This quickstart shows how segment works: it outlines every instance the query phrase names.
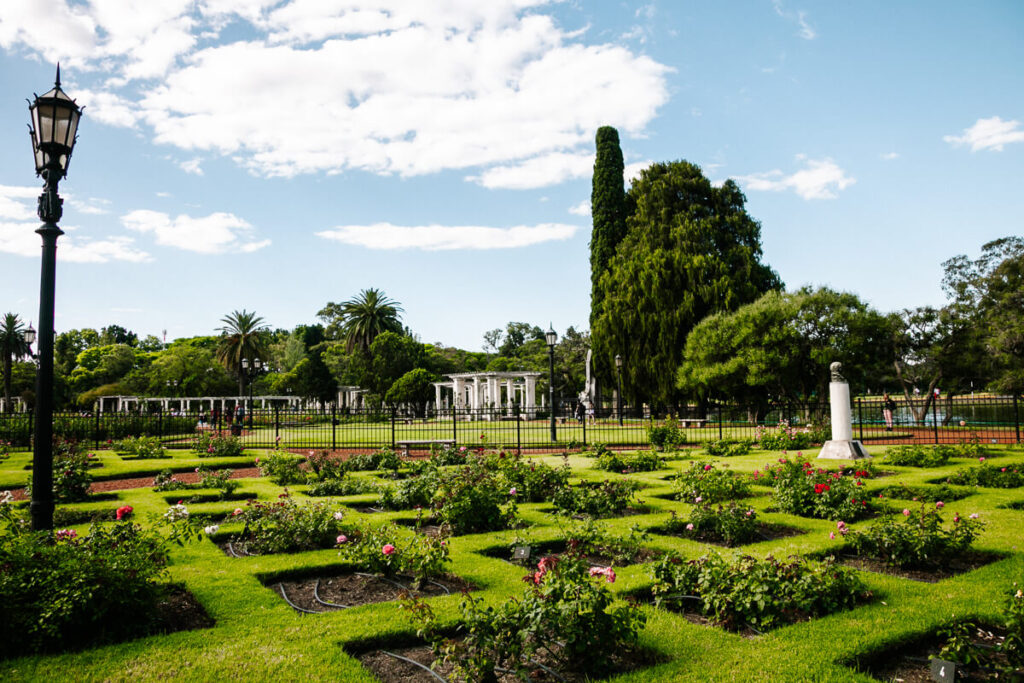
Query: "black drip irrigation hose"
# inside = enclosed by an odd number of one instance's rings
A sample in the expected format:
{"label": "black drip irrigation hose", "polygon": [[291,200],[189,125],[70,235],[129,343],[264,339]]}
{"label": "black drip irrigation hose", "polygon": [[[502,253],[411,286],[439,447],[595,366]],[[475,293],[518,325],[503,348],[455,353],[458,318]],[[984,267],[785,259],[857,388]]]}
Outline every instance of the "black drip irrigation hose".
{"label": "black drip irrigation hose", "polygon": [[446,683],[446,680],[433,670],[417,661],[411,659],[388,651],[380,650],[381,653],[391,657],[414,665],[425,671],[442,683]]}
{"label": "black drip irrigation hose", "polygon": [[412,591],[412,589],[383,575],[379,575],[356,572],[356,575],[368,578],[379,579],[389,583],[405,591]]}
{"label": "black drip irrigation hose", "polygon": [[300,613],[309,614],[320,614],[324,612],[309,610],[301,607],[292,602],[287,595],[283,584],[279,584],[279,589],[283,599],[285,600],[287,604]]}
{"label": "black drip irrigation hose", "polygon": [[235,558],[240,558],[244,556],[240,555],[235,551],[231,542],[228,542],[227,547],[228,551],[231,556]]}
{"label": "black drip irrigation hose", "polygon": [[428,579],[427,582],[436,586],[442,589],[446,594],[450,595],[451,593],[450,589],[445,585],[433,580]]}
{"label": "black drip irrigation hose", "polygon": [[334,603],[321,599],[318,592],[320,585],[321,581],[322,580],[318,578],[316,583],[314,587],[314,597],[316,601],[320,604],[331,607],[346,609],[351,607],[351,606]]}

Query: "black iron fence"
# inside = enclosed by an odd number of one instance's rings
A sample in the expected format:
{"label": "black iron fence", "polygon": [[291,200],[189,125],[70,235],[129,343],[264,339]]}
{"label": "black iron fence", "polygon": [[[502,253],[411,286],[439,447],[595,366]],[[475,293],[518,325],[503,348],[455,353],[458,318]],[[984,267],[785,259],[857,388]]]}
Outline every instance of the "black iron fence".
{"label": "black iron fence", "polygon": [[[240,420],[219,412],[65,413],[54,415],[54,434],[83,441],[98,449],[125,437],[146,435],[159,437],[167,448],[190,448],[200,433],[233,434],[248,448],[331,449],[371,450],[386,446],[402,450],[425,450],[434,444],[461,447],[500,447],[527,450],[549,450],[600,443],[615,447],[645,447],[667,441],[688,446],[719,440],[760,440],[784,431],[810,435],[814,444],[830,437],[827,402],[759,406],[722,403],[677,407],[671,415],[626,407],[620,416],[614,407],[600,407],[591,414],[577,412],[572,405],[555,408],[553,438],[550,412],[543,409],[460,409],[415,414],[392,410],[350,410],[296,411],[281,407],[254,411]],[[855,399],[850,409],[854,438],[870,444],[947,443],[976,440],[986,443],[1021,443],[1021,405],[1017,397],[966,397],[894,399],[890,425],[882,398]],[[34,419],[32,413],[0,414],[0,441],[19,447],[30,446]]]}

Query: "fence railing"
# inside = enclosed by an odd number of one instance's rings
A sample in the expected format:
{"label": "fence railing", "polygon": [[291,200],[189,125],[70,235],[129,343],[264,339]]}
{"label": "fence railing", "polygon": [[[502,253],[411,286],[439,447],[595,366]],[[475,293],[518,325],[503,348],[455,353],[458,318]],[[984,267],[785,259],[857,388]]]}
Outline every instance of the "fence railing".
{"label": "fence railing", "polygon": [[[753,406],[723,403],[677,407],[670,419],[643,409],[625,408],[621,417],[613,407],[598,408],[593,415],[580,415],[570,406],[556,408],[553,439],[549,412],[534,407],[529,413],[503,409],[447,409],[443,413],[359,410],[295,411],[280,407],[247,413],[241,421],[217,412],[63,413],[54,415],[54,434],[102,448],[110,441],[141,435],[158,436],[168,448],[189,448],[199,432],[235,434],[247,448],[340,449],[370,450],[385,447],[423,451],[433,444],[514,448],[522,450],[549,450],[600,443],[615,447],[649,447],[654,426],[675,425],[681,445],[693,445],[718,440],[759,440],[764,432],[777,429],[781,421],[794,430],[820,429],[829,412],[829,404],[813,403]],[[851,409],[854,437],[868,444],[953,443],[975,439],[985,443],[1021,443],[1020,400],[1009,397],[944,397],[937,400],[894,398],[891,430],[884,412],[885,404],[880,398],[855,399]],[[16,447],[28,447],[32,441],[33,413],[0,414],[0,442],[9,442]]]}

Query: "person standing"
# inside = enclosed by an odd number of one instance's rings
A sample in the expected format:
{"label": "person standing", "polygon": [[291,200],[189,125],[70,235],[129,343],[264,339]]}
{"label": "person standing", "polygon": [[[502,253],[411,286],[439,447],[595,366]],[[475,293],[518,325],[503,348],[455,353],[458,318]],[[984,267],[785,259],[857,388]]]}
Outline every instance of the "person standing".
{"label": "person standing", "polygon": [[896,404],[887,392],[883,392],[883,407],[882,411],[886,426],[886,431],[893,431],[893,412],[896,408]]}

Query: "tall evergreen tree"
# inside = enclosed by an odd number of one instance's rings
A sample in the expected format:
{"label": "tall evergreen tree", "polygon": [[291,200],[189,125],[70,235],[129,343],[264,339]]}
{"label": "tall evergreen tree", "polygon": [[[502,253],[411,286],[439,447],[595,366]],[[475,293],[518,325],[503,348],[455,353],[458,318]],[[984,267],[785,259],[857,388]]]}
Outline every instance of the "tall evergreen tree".
{"label": "tall evergreen tree", "polygon": [[734,182],[726,181],[721,188],[714,188],[698,167],[684,161],[653,164],[632,184],[627,201],[636,208],[628,218],[628,231],[599,281],[600,303],[591,331],[599,366],[611,368],[615,354],[623,355],[623,393],[636,399],[668,404],[678,396],[675,380],[688,333],[702,319],[713,312],[733,310],[782,285],[776,273],[761,261],[760,224],[745,212],[745,197]]}
{"label": "tall evergreen tree", "polygon": [[592,182],[591,210],[592,218],[592,234],[590,246],[590,256],[592,288],[590,323],[592,328],[601,303],[602,292],[599,286],[600,276],[606,272],[617,247],[626,234],[627,203],[624,187],[624,163],[617,130],[613,127],[605,126],[598,129],[596,136],[596,154]]}
{"label": "tall evergreen tree", "polygon": [[241,362],[243,358],[266,360],[268,353],[266,336],[269,330],[261,317],[252,312],[236,310],[221,320],[225,324],[220,329],[221,334],[216,353],[218,359],[227,370],[238,377],[239,395],[243,395],[245,390],[245,379]]}
{"label": "tall evergreen tree", "polygon": [[5,409],[8,413],[13,411],[11,398],[12,361],[28,355],[30,350],[23,337],[24,328],[18,316],[7,312],[0,321],[0,355],[2,355],[3,371],[3,394],[5,401]]}

